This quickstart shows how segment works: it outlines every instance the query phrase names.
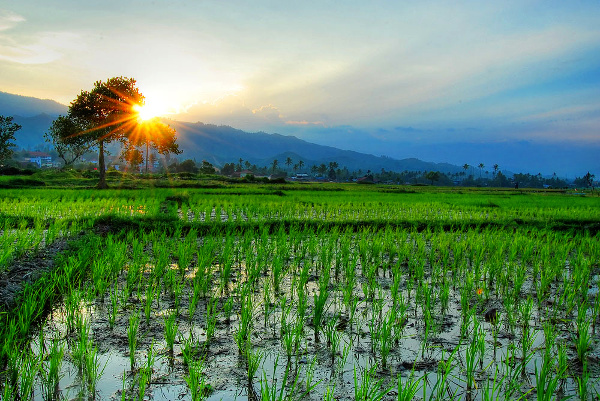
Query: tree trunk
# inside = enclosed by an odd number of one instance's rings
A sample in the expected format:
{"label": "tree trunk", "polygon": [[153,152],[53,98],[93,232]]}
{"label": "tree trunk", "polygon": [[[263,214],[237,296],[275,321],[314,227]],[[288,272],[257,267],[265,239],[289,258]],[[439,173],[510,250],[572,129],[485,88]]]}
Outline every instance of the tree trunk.
{"label": "tree trunk", "polygon": [[148,174],[148,157],[149,149],[148,138],[146,138],[146,149],[145,166],[145,173]]}
{"label": "tree trunk", "polygon": [[99,176],[99,181],[96,187],[99,189],[104,189],[108,188],[108,186],[106,182],[106,172],[104,154],[104,143],[101,139],[101,141],[99,141],[99,159],[98,161],[100,177]]}

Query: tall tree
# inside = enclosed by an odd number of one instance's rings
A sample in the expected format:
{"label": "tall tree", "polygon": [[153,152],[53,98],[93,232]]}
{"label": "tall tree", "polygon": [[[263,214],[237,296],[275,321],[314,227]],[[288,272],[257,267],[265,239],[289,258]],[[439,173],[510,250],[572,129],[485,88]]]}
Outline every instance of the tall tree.
{"label": "tall tree", "polygon": [[11,141],[15,140],[14,134],[23,127],[13,122],[13,116],[4,117],[6,116],[0,116],[0,162],[10,158],[13,153],[13,149],[16,145]]}
{"label": "tall tree", "polygon": [[440,172],[436,171],[430,171],[426,173],[425,176],[426,179],[431,181],[431,185],[434,185],[434,181],[438,181],[440,178]]}
{"label": "tall tree", "polygon": [[588,171],[586,175],[583,178],[584,182],[585,182],[587,187],[591,187],[593,190],[593,183],[595,176],[596,175],[592,174]]}
{"label": "tall tree", "polygon": [[[76,135],[84,138],[86,142],[98,147],[99,157],[98,161],[100,176],[97,188],[106,188],[105,146],[109,143],[119,141],[124,145],[124,154],[137,154],[133,150],[146,146],[146,161],[148,157],[148,149],[150,145],[160,153],[166,154],[170,152],[179,153],[174,130],[157,119],[142,121],[139,114],[139,107],[143,105],[145,99],[137,87],[134,79],[122,77],[115,77],[104,81],[97,81],[91,91],[82,91],[70,105],[67,117],[81,126],[82,130]],[[66,141],[74,136],[72,132],[66,130],[58,135]]]}
{"label": "tall tree", "polygon": [[57,153],[59,158],[63,159],[64,167],[68,167],[74,163],[94,147],[95,143],[88,133],[82,134],[87,131],[87,123],[77,118],[66,116],[59,116],[52,124],[46,133],[44,134],[45,140],[53,146]]}
{"label": "tall tree", "polygon": [[274,173],[277,168],[278,164],[278,160],[276,159],[274,159],[272,163],[272,172]]}
{"label": "tall tree", "polygon": [[293,161],[291,157],[287,157],[286,160],[285,164],[288,166],[288,170],[289,168],[289,166],[293,164]]}
{"label": "tall tree", "polygon": [[303,169],[301,168],[305,165],[304,164],[303,160],[299,160],[298,162],[298,166],[301,171]]}
{"label": "tall tree", "polygon": [[479,163],[478,167],[480,170],[480,178],[481,180],[482,169],[485,167],[484,163]]}

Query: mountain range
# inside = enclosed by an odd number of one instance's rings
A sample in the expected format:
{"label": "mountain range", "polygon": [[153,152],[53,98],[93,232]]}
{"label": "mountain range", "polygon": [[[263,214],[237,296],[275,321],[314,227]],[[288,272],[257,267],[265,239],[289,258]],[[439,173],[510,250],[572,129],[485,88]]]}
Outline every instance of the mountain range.
{"label": "mountain range", "polygon": [[[432,163],[413,158],[407,158],[401,160],[311,143],[294,136],[290,136],[260,132],[250,133],[227,126],[220,126],[200,123],[189,123],[170,120],[164,120],[177,131],[178,141],[182,153],[179,159],[193,159],[199,162],[206,160],[217,166],[232,162],[237,162],[240,158],[258,166],[270,166],[276,158],[281,168],[289,156],[295,164],[302,160],[306,169],[313,165],[327,164],[336,161],[341,168],[346,167],[350,170],[393,171],[438,171],[446,173],[454,173],[463,171],[462,167],[446,163]],[[56,116],[67,113],[68,107],[51,100],[23,96],[0,92],[0,115],[13,116],[16,123],[23,127],[16,135],[16,143],[18,147],[31,150],[48,145],[44,142],[44,134]]]}

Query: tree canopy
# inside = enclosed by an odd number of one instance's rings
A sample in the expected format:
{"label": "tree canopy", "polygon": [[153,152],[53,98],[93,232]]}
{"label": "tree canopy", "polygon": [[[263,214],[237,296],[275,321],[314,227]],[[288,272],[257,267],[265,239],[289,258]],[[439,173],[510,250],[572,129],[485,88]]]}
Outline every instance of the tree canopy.
{"label": "tree canopy", "polygon": [[47,135],[47,139],[58,145],[57,151],[65,155],[70,154],[70,159],[60,156],[66,161],[75,160],[91,147],[97,148],[99,152],[98,161],[100,176],[97,188],[106,188],[105,145],[115,141],[121,142],[123,151],[122,156],[126,159],[135,157],[134,163],[141,163],[140,156],[144,147],[146,151],[145,160],[149,158],[148,148],[152,147],[162,154],[171,153],[180,153],[176,140],[176,131],[158,119],[142,121],[138,112],[138,107],[143,106],[145,99],[137,87],[134,78],[116,77],[103,81],[97,81],[91,91],[82,91],[70,105],[67,116],[60,116],[53,124]]}
{"label": "tree canopy", "polygon": [[0,116],[0,162],[4,161],[12,156],[15,145],[12,141],[16,140],[15,139],[14,135],[21,127],[20,125],[13,122],[13,116],[4,117],[6,116]]}

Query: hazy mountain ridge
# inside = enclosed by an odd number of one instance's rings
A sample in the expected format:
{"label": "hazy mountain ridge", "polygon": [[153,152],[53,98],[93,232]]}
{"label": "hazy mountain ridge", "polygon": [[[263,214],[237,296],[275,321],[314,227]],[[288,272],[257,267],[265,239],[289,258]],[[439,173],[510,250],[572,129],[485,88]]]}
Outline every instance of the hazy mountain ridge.
{"label": "hazy mountain ridge", "polygon": [[68,110],[68,106],[62,104],[52,100],[46,99],[40,99],[33,97],[23,96],[0,91],[0,115],[10,116],[33,117],[41,114],[45,114],[56,117],[61,114],[65,114]]}
{"label": "hazy mountain ridge", "polygon": [[182,155],[185,158],[194,158],[198,161],[203,160],[219,165],[231,162],[238,162],[240,158],[258,166],[271,165],[274,159],[278,160],[279,167],[283,169],[289,169],[293,168],[284,164],[289,156],[295,165],[301,159],[304,163],[303,171],[309,169],[311,165],[329,164],[329,162],[337,162],[340,168],[347,167],[351,170],[358,170],[379,172],[382,168],[388,171],[398,171],[411,170],[424,171],[436,170],[447,173],[452,173],[462,171],[461,167],[445,163],[431,163],[412,158],[400,160],[352,151],[311,143],[293,136],[287,136],[276,134],[269,134],[262,132],[250,133],[227,126],[219,126],[201,123],[187,123],[164,120],[177,130],[180,146],[184,151]]}

